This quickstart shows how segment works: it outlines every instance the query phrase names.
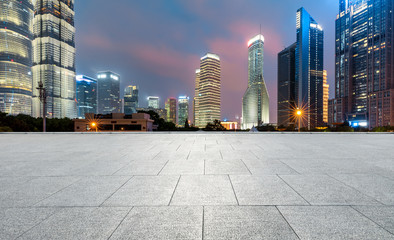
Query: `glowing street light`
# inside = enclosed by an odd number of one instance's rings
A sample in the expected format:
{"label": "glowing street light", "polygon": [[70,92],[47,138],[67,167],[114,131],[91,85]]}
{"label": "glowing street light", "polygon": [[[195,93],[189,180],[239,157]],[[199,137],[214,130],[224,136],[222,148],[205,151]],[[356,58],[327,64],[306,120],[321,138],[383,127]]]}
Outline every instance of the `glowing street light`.
{"label": "glowing street light", "polygon": [[92,124],[91,122],[91,127],[92,125],[93,129],[94,127],[97,133],[97,125],[94,121]]}
{"label": "glowing street light", "polygon": [[301,121],[302,115],[303,114],[301,110],[298,108],[296,110],[296,115],[298,118],[298,132],[300,132],[301,125]]}

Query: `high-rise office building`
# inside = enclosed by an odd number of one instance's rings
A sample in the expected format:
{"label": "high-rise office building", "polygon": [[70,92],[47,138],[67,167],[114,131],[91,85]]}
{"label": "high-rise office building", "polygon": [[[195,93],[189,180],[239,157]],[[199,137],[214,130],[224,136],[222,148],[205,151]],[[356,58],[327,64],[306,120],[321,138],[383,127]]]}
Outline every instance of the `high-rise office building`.
{"label": "high-rise office building", "polygon": [[198,101],[199,93],[200,75],[200,69],[197,69],[195,72],[196,76],[195,77],[195,94],[193,100],[193,122],[194,126],[199,126],[198,121],[199,121],[198,117],[199,117],[199,107]]}
{"label": "high-rise office building", "polygon": [[98,88],[96,79],[87,76],[81,75],[77,75],[76,78],[76,96],[77,102],[78,118],[85,118],[85,113],[90,113],[97,114],[97,90]]}
{"label": "high-rise office building", "polygon": [[179,96],[178,101],[178,123],[180,126],[184,126],[187,120],[188,121],[189,119],[189,97],[187,96]]}
{"label": "high-rise office building", "polygon": [[310,129],[317,127],[323,126],[323,72],[324,68],[323,61],[323,45],[324,35],[322,27],[318,24],[304,8],[300,8],[297,12],[296,23],[297,21],[297,37],[295,58],[296,64],[296,92],[297,90],[296,101],[299,107],[304,109],[301,126]]}
{"label": "high-rise office building", "polygon": [[295,68],[295,57],[296,43],[295,43],[285,49],[278,54],[278,88],[277,86],[278,94],[278,110],[277,114],[278,126],[285,126],[294,125],[295,120],[294,116],[294,112],[296,107],[296,91]]}
{"label": "high-rise office building", "polygon": [[75,38],[74,15],[74,0],[36,0],[34,4],[34,9],[33,32],[34,36],[33,45],[33,65],[32,69],[33,79],[33,110],[32,112],[34,117],[42,116],[43,112],[42,105],[40,102],[38,86],[42,82],[46,90],[47,99],[46,100],[46,116],[52,118],[61,118],[65,117],[76,118],[76,90],[75,67]]}
{"label": "high-rise office building", "polygon": [[104,71],[97,74],[98,84],[98,113],[100,114],[121,113],[120,92],[120,76],[114,72],[108,71]]}
{"label": "high-rise office building", "polygon": [[[221,116],[221,72],[220,59],[218,55],[209,53],[200,59],[200,71],[198,74],[198,86],[196,99],[195,104],[195,117],[197,120],[195,125],[201,128],[205,128],[207,124],[216,120],[220,120]],[[197,81],[196,84],[197,87]]]}
{"label": "high-rise office building", "polygon": [[328,110],[329,92],[329,85],[327,81],[327,72],[325,69],[323,72],[323,121],[326,125],[328,122]]}
{"label": "high-rise office building", "polygon": [[159,109],[160,107],[159,97],[155,96],[149,96],[148,99],[148,108]]}
{"label": "high-rise office building", "polygon": [[242,114],[242,128],[247,129],[269,123],[269,97],[266,85],[264,79],[263,74],[264,52],[264,36],[260,34],[249,40],[248,45],[248,86],[246,91],[243,97]]}
{"label": "high-rise office building", "polygon": [[124,102],[123,100],[124,106],[124,113],[128,115],[135,113],[137,113],[137,109],[139,106],[139,90],[137,86],[127,86],[124,91]]}
{"label": "high-rise office building", "polygon": [[394,125],[394,55],[392,50],[394,38],[393,31],[393,20],[394,4],[392,0],[381,0],[377,1],[373,0],[344,0],[340,2],[340,11],[337,17],[336,24],[336,58],[335,81],[335,99],[331,118],[334,122],[341,122],[348,121],[354,126],[362,126],[371,128],[381,126]]}
{"label": "high-rise office building", "polygon": [[32,61],[32,34],[33,6],[31,0],[24,0],[20,1],[3,1],[0,5],[0,93],[0,112],[2,112],[14,115],[21,114],[31,115],[32,97],[32,75],[31,71]]}
{"label": "high-rise office building", "polygon": [[177,100],[178,99],[170,97],[172,98],[168,98],[166,102],[165,103],[165,108],[167,112],[167,121],[172,123],[177,124]]}

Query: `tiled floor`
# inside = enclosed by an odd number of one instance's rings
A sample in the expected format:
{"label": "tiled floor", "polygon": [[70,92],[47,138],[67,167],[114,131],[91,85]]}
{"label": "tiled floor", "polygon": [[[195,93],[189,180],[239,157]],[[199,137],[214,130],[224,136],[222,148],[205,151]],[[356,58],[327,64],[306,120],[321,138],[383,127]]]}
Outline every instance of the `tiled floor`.
{"label": "tiled floor", "polygon": [[224,134],[184,133],[178,134],[158,133],[149,134],[0,134],[0,239],[215,239],[394,239],[394,134],[268,134],[250,133]]}

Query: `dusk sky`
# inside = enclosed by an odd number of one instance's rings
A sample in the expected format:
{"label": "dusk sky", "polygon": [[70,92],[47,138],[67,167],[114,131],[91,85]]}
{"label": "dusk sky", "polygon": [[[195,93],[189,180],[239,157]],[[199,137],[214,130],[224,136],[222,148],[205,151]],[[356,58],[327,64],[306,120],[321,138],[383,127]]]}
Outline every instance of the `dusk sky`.
{"label": "dusk sky", "polygon": [[264,61],[264,77],[267,84],[270,97],[270,120],[275,124],[277,117],[277,53],[296,41],[296,10],[303,6],[325,30],[325,69],[327,69],[330,87],[330,97],[334,96],[334,69],[335,19],[338,12],[338,0],[143,0],[76,0],[75,5],[76,16],[75,23],[77,34],[76,38],[77,56],[77,73],[95,77],[97,72],[103,70],[111,70],[121,75],[121,93],[126,85],[138,85],[140,89],[140,106],[145,107],[147,103],[146,98],[151,95],[160,96],[162,108],[166,98],[187,95],[192,98],[194,94],[195,69],[199,68],[199,59],[208,52],[216,53],[221,57],[222,77],[222,117],[232,120],[241,115],[242,98],[247,86],[247,61],[248,55],[247,44],[248,40],[258,34],[260,27],[265,38]]}

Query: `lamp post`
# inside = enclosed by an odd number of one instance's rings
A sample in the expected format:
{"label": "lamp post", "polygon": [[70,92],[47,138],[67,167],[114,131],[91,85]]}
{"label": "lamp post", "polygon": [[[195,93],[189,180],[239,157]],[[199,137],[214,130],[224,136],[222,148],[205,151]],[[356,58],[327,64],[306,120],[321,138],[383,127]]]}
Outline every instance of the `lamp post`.
{"label": "lamp post", "polygon": [[298,107],[296,111],[296,115],[298,118],[298,132],[300,132],[301,124],[302,112]]}
{"label": "lamp post", "polygon": [[46,87],[45,89],[42,81],[40,81],[39,85],[40,86],[35,89],[39,90],[39,95],[41,103],[42,101],[43,107],[43,132],[46,132],[46,97],[47,99],[46,92]]}
{"label": "lamp post", "polygon": [[94,127],[96,132],[97,132],[97,127],[98,127],[96,123],[94,122],[90,124],[92,125],[90,126]]}

